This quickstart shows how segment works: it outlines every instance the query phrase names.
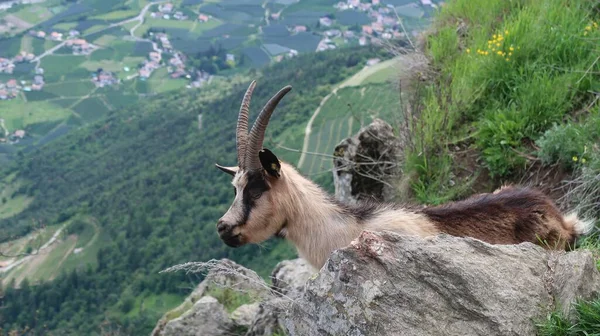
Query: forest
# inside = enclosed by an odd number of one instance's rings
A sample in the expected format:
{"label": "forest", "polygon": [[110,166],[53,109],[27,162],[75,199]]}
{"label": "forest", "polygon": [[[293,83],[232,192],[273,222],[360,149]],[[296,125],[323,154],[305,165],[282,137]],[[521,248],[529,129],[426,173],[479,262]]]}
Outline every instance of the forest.
{"label": "forest", "polygon": [[[188,294],[201,279],[201,275],[187,275],[178,273],[158,274],[166,267],[189,261],[205,261],[214,258],[230,258],[267,276],[276,262],[296,255],[291,246],[279,240],[272,240],[263,245],[232,249],[220,242],[215,229],[216,221],[227,208],[233,195],[228,178],[214,167],[214,163],[235,164],[234,130],[240,101],[248,83],[233,86],[230,94],[208,99],[199,92],[183,92],[154,96],[135,106],[111,112],[107,118],[73,132],[54,142],[33,152],[21,154],[13,166],[4,169],[0,178],[15,173],[24,182],[17,191],[35,199],[26,210],[11,218],[0,220],[1,240],[8,240],[36,229],[39,222],[48,225],[64,222],[82,215],[94,217],[105,237],[96,257],[95,265],[60,274],[52,281],[36,284],[24,280],[17,289],[10,285],[3,289],[1,322],[2,330],[28,330],[28,335],[98,334],[102,325],[116,325],[129,334],[149,334],[160,315],[144,309],[143,300],[171,294],[181,298]],[[285,85],[292,84],[293,90],[281,103],[274,115],[267,135],[276,138],[289,128],[306,121],[333,84],[340,82],[362,68],[367,58],[388,56],[385,51],[373,46],[304,55],[289,62],[282,62],[252,73],[258,82],[251,108],[254,117],[271,95]],[[203,116],[202,128],[198,124],[198,114]]]}

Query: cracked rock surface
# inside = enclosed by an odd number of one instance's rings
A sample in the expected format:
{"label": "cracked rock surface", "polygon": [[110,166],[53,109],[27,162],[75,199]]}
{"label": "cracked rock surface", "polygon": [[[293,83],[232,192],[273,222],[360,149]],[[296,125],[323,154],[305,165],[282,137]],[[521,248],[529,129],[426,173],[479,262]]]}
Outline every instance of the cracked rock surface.
{"label": "cracked rock surface", "polygon": [[591,253],[586,251],[564,252],[551,252],[530,243],[515,245],[491,245],[475,239],[442,235],[426,239],[389,233],[377,233],[365,231],[348,247],[335,251],[317,277],[309,279],[304,296],[289,310],[284,323],[291,335],[536,335],[535,322],[544,317],[547,312],[558,306],[567,312],[575,298],[594,298],[600,294],[600,276]]}

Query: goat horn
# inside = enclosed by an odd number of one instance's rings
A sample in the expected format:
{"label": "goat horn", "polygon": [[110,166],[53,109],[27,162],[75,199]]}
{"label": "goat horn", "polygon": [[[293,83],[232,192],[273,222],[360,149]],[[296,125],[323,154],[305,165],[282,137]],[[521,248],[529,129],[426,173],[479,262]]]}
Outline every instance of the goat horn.
{"label": "goat horn", "polygon": [[262,148],[265,132],[267,126],[270,118],[274,110],[280,101],[292,88],[290,85],[283,88],[270,99],[264,107],[254,124],[251,130],[248,145],[246,152],[246,168],[252,170],[261,168],[261,166],[258,155],[259,152]]}
{"label": "goat horn", "polygon": [[238,166],[242,169],[245,165],[244,159],[245,159],[246,148],[248,136],[248,129],[249,107],[251,99],[252,94],[256,84],[256,81],[252,81],[249,86],[243,98],[238,117],[236,132],[236,142],[238,161]]}

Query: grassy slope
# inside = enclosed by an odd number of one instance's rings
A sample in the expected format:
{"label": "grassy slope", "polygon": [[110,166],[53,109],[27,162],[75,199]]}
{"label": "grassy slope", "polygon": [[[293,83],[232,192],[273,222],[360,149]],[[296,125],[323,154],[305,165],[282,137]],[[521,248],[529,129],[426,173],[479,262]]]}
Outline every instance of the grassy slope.
{"label": "grassy slope", "polygon": [[[532,166],[546,172],[562,173],[573,185],[562,200],[565,204],[583,210],[579,203],[586,203],[585,214],[599,218],[600,185],[597,181],[600,174],[600,158],[598,144],[600,137],[600,109],[597,98],[600,85],[598,47],[600,13],[596,2],[559,0],[519,1],[455,0],[444,7],[426,41],[426,53],[432,64],[428,83],[418,87],[421,117],[411,130],[414,141],[406,163],[405,172],[414,176],[412,187],[418,199],[425,203],[440,203],[467,193],[471,182],[459,174],[460,169],[469,171],[469,175],[487,176],[487,180],[472,188],[486,192],[504,182],[519,182]],[[600,300],[579,303],[574,318],[570,319],[558,313],[550,313],[545,321],[538,321],[540,335],[600,335]],[[600,251],[600,241],[597,234],[593,234],[582,242],[580,247]]]}
{"label": "grassy slope", "polygon": [[427,52],[435,72],[431,83],[420,88],[422,95],[422,125],[414,125],[414,155],[409,157],[407,169],[415,171],[419,179],[413,184],[418,197],[423,202],[438,203],[460,195],[451,184],[457,169],[449,164],[457,157],[444,143],[467,147],[483,160],[484,166],[471,173],[485,173],[491,176],[495,184],[505,180],[518,180],[525,168],[536,162],[536,147],[531,145],[555,123],[584,118],[593,110],[594,90],[599,84],[596,39],[600,32],[594,25],[596,12],[591,1],[574,2],[557,0],[507,2],[503,1],[467,1],[457,0],[444,7],[427,42]]}

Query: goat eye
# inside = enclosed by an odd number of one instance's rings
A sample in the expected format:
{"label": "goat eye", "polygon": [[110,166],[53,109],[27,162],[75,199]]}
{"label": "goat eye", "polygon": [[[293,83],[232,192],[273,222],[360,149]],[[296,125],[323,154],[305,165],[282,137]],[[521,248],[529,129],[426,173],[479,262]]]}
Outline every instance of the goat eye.
{"label": "goat eye", "polygon": [[234,186],[233,191],[234,189],[234,195],[237,196],[237,190]]}
{"label": "goat eye", "polygon": [[255,190],[250,189],[252,190],[249,190],[249,194],[252,199],[257,199],[261,197],[262,195],[262,191],[258,189],[253,189]]}

